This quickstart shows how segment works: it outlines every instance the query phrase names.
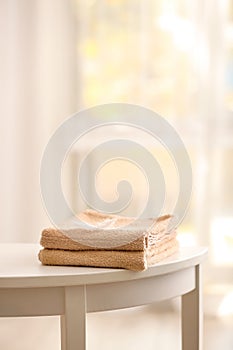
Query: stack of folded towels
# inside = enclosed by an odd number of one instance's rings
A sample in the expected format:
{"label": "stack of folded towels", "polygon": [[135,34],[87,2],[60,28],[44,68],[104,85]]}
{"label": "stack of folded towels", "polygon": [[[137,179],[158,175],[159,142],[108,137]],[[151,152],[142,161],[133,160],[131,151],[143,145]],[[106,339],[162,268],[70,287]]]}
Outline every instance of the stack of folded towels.
{"label": "stack of folded towels", "polygon": [[123,268],[135,271],[141,271],[175,253],[178,249],[178,242],[176,238],[177,234],[175,229],[170,230],[169,226],[172,216],[168,215],[162,216],[155,219],[138,219],[114,215],[109,215],[100,213],[93,210],[86,210],[70,221],[59,229],[50,228],[43,230],[40,243],[44,247],[39,253],[39,260],[45,265],[91,266],[94,267],[102,267]]}

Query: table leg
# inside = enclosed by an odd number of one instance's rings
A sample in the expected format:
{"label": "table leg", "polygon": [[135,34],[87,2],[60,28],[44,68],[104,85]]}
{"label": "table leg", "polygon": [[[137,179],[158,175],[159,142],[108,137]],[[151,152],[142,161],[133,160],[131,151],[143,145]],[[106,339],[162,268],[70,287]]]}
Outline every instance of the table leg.
{"label": "table leg", "polygon": [[61,315],[60,318],[60,326],[61,342],[61,350],[66,350],[66,330],[65,315]]}
{"label": "table leg", "polygon": [[86,300],[85,286],[72,286],[70,287],[65,287],[65,315],[61,315],[61,350],[86,350]]}
{"label": "table leg", "polygon": [[202,350],[202,344],[203,338],[202,334],[203,330],[203,320],[202,299],[201,276],[201,266],[197,265],[195,268],[195,285],[196,285],[195,289],[188,293],[182,296],[182,350]]}

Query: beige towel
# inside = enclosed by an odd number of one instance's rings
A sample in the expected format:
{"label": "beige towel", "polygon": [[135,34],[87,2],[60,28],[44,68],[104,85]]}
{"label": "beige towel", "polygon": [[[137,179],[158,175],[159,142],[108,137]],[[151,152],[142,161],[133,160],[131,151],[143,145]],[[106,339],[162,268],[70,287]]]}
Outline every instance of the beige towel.
{"label": "beige towel", "polygon": [[107,215],[91,210],[86,210],[78,215],[75,219],[71,220],[59,230],[52,228],[43,230],[40,243],[45,248],[54,249],[77,250],[113,250],[136,251],[142,251],[151,246],[159,246],[170,239],[174,233],[169,233],[169,226],[172,216],[167,215],[154,219],[143,219],[135,220],[135,218],[131,218],[114,215]]}
{"label": "beige towel", "polygon": [[140,271],[144,270],[158,262],[175,253],[178,249],[178,241],[174,238],[169,241],[160,247],[152,247],[142,251],[116,251],[102,250],[76,251],[49,249],[42,249],[39,253],[39,260],[45,265],[58,265],[81,266],[123,268],[135,271]]}

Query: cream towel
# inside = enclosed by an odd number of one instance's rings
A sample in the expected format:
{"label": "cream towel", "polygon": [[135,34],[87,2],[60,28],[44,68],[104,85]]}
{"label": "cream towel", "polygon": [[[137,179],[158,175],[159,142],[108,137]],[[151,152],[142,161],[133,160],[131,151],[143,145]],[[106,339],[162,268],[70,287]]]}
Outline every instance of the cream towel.
{"label": "cream towel", "polygon": [[92,267],[100,267],[123,268],[135,271],[140,271],[144,270],[158,262],[175,253],[178,249],[178,241],[174,238],[160,247],[152,247],[142,251],[116,251],[102,250],[76,251],[49,249],[42,249],[39,253],[39,260],[45,265],[87,266]]}
{"label": "cream towel", "polygon": [[151,246],[159,246],[171,238],[174,233],[169,233],[169,224],[172,218],[170,214],[154,219],[143,219],[135,220],[135,218],[131,218],[114,215],[107,215],[91,210],[86,210],[78,215],[77,218],[71,220],[64,225],[60,231],[54,228],[50,228],[43,230],[40,243],[45,248],[54,249],[77,250],[113,250],[136,251],[142,251]]}

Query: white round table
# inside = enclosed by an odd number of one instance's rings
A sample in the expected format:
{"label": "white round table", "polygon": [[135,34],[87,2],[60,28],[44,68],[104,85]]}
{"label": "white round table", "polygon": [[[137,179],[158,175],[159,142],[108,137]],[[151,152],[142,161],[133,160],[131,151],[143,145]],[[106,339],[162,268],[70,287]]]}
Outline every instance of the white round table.
{"label": "white round table", "polygon": [[0,244],[0,317],[61,315],[61,338],[62,350],[86,350],[86,313],[125,308],[147,304],[180,296],[182,297],[182,350],[202,350],[202,311],[201,270],[200,265],[207,254],[207,249],[198,247],[181,248],[178,253],[143,272],[135,272],[119,269],[75,267],[42,266],[37,257],[40,246],[35,244]]}

